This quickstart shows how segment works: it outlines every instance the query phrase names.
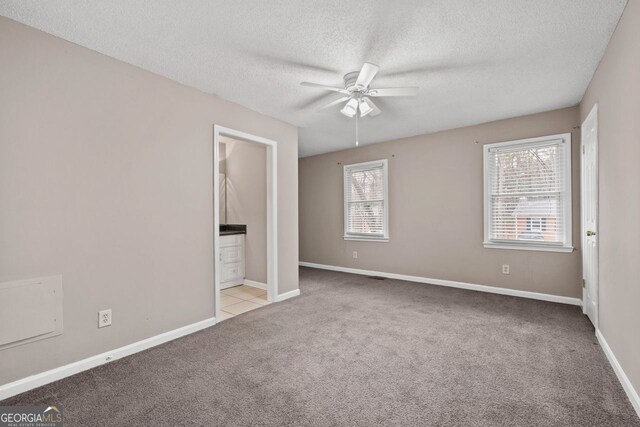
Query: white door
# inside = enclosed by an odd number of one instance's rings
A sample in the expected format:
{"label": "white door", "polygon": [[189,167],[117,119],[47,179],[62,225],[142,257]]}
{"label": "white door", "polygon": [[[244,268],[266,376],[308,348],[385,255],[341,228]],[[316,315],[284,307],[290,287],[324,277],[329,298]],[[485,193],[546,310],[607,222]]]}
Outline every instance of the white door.
{"label": "white door", "polygon": [[591,111],[581,126],[582,143],[581,180],[581,205],[582,219],[581,223],[583,272],[584,287],[583,292],[583,310],[597,329],[598,325],[598,210],[598,165],[597,161],[598,145],[598,134],[597,103]]}

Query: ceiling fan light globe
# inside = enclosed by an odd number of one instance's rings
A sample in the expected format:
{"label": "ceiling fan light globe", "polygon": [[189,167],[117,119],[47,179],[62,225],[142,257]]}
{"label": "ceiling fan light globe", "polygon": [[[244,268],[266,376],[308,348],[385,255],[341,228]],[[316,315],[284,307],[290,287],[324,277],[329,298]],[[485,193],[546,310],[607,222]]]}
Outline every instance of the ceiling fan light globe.
{"label": "ceiling fan light globe", "polygon": [[358,100],[354,99],[356,98],[351,98],[347,103],[345,106],[346,108],[347,106],[349,107],[355,111],[357,108],[358,104]]}
{"label": "ceiling fan light globe", "polygon": [[362,117],[366,116],[367,115],[373,111],[373,109],[367,102],[363,101],[361,101],[359,105],[360,115]]}
{"label": "ceiling fan light globe", "polygon": [[358,106],[358,102],[355,98],[351,98],[345,105],[341,111],[341,113],[351,118],[354,117],[357,112]]}
{"label": "ceiling fan light globe", "polygon": [[342,114],[348,117],[353,118],[355,115],[355,109],[348,105],[345,105],[340,111]]}

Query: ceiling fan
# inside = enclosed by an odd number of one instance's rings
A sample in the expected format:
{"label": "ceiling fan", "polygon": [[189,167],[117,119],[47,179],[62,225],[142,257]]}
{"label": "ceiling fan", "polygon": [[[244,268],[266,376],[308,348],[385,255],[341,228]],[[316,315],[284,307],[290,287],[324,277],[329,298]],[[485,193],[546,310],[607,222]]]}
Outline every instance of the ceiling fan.
{"label": "ceiling fan", "polygon": [[379,97],[412,96],[417,95],[418,87],[382,88],[370,88],[369,86],[380,68],[376,65],[371,63],[364,63],[360,71],[351,72],[344,75],[344,88],[334,87],[324,85],[310,82],[301,82],[302,86],[314,87],[340,93],[344,96],[322,107],[321,109],[328,108],[346,102],[340,112],[346,116],[352,118],[359,112],[360,117],[364,117],[368,115],[372,117],[379,115],[381,111],[370,98]]}

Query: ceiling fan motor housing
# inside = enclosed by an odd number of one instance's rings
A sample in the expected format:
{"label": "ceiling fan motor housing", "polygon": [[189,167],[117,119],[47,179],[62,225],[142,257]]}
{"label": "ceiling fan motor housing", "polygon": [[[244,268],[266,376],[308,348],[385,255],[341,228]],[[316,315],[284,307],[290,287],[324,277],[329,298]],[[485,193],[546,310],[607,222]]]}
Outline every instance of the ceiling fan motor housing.
{"label": "ceiling fan motor housing", "polygon": [[345,85],[345,89],[349,91],[350,92],[355,92],[362,91],[367,88],[357,86],[356,83],[360,72],[359,71],[355,71],[345,74],[343,78]]}

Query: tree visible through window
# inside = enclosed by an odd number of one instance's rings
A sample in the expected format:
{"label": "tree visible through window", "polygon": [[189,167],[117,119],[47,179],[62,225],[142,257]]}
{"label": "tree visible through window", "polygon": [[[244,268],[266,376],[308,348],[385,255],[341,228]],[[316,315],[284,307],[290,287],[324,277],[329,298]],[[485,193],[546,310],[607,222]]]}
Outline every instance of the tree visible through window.
{"label": "tree visible through window", "polygon": [[344,230],[345,238],[388,239],[387,215],[388,209],[386,197],[387,193],[387,160],[376,161],[344,166],[345,216],[345,225]]}
{"label": "tree visible through window", "polygon": [[570,134],[485,145],[485,203],[486,209],[485,246],[489,246],[493,243],[527,245],[571,246]]}

